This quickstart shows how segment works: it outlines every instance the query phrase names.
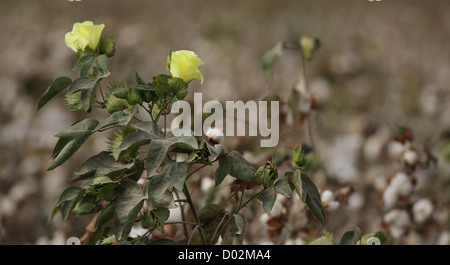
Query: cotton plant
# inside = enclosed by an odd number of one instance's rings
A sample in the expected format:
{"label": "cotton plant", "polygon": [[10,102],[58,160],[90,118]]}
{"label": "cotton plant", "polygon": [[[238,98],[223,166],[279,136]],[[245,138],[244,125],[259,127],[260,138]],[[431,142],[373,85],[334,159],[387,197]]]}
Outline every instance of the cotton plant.
{"label": "cotton plant", "polygon": [[[101,37],[105,24],[97,25],[90,21],[73,24],[73,29],[65,35],[66,45],[75,52],[74,70],[79,72],[79,76],[73,80],[66,76],[59,77],[53,82],[38,101],[37,110],[41,109],[53,98],[64,91],[65,106],[68,110],[85,112],[86,118],[76,121],[66,130],[55,135],[58,139],[50,159],[49,171],[67,163],[91,135],[109,132],[109,141],[106,149],[88,158],[73,174],[74,184],[63,191],[55,204],[50,220],[60,212],[64,221],[71,215],[92,215],[91,228],[82,238],[82,244],[218,244],[243,244],[246,224],[244,213],[246,206],[256,201],[261,202],[263,212],[270,214],[278,195],[289,197],[294,192],[309,209],[323,229],[327,229],[327,221],[320,194],[307,172],[308,156],[300,144],[292,150],[290,169],[280,176],[275,161],[268,161],[260,165],[251,163],[238,152],[224,149],[224,133],[219,128],[210,128],[204,138],[187,135],[176,136],[173,130],[167,130],[167,118],[174,103],[185,99],[194,80],[199,80],[201,84],[206,83],[200,69],[204,63],[194,51],[185,50],[169,51],[165,64],[167,73],[154,76],[150,82],[145,81],[136,71],[134,84],[111,79],[108,65],[117,50],[115,37]],[[227,178],[234,178],[235,187],[230,197],[236,200],[229,209],[223,205],[192,201],[189,179],[195,175],[201,177],[200,171],[204,168],[215,164],[214,189],[227,189],[221,184]],[[180,238],[154,240],[151,235],[157,231],[164,235],[168,224],[181,226]],[[110,115],[101,121],[92,116],[94,108]],[[312,57],[313,48],[303,50],[309,61]],[[173,219],[178,208],[180,220]],[[138,113],[144,113],[147,118],[137,117]],[[200,205],[205,205],[200,209],[196,208]],[[268,75],[268,68],[263,71]]]}

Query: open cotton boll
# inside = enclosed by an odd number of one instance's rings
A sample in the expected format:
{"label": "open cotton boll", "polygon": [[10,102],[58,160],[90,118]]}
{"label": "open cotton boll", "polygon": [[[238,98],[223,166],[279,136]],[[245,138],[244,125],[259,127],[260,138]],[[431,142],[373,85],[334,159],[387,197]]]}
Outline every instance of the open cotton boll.
{"label": "open cotton boll", "polygon": [[202,177],[201,185],[201,189],[203,192],[207,192],[209,189],[215,185],[215,183],[212,179],[208,177],[204,177],[203,179]]}
{"label": "open cotton boll", "polygon": [[403,153],[402,157],[402,160],[407,164],[412,166],[413,165],[418,161],[418,155],[416,151],[412,150],[407,150]]}
{"label": "open cotton boll", "polygon": [[326,190],[321,193],[321,200],[323,203],[327,203],[333,200],[333,192],[329,190]]}
{"label": "open cotton boll", "polygon": [[389,211],[384,217],[384,221],[388,224],[390,225],[390,231],[392,236],[397,239],[401,237],[403,234],[406,228],[410,223],[410,220],[408,214],[405,210],[394,209],[394,210]]}
{"label": "open cotton boll", "polygon": [[400,195],[401,196],[407,196],[411,193],[413,189],[413,185],[409,179],[407,174],[403,172],[398,172],[391,181],[391,182],[383,194],[383,200],[386,208],[389,209],[393,207],[397,201]]}
{"label": "open cotton boll", "polygon": [[415,203],[412,209],[414,220],[418,223],[422,223],[428,219],[431,215],[433,210],[433,205],[429,199],[421,199]]}
{"label": "open cotton boll", "polygon": [[205,134],[208,139],[212,139],[214,142],[220,144],[224,142],[224,134],[222,130],[223,129],[215,128],[208,128],[208,129]]}

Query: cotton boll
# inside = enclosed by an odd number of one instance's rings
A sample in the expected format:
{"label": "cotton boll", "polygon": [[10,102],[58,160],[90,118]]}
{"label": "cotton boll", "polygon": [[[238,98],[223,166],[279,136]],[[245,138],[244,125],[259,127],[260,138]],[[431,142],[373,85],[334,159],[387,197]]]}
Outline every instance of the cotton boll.
{"label": "cotton boll", "polygon": [[208,129],[205,134],[207,138],[211,140],[215,143],[220,144],[224,142],[224,135],[222,130],[218,128],[208,128]]}
{"label": "cotton boll", "polygon": [[393,207],[397,201],[400,195],[401,196],[407,196],[411,193],[413,189],[413,185],[409,179],[407,174],[403,172],[398,172],[391,181],[389,185],[386,189],[383,195],[383,199],[386,209],[389,209]]}
{"label": "cotton boll", "polygon": [[335,211],[339,208],[340,204],[338,201],[330,201],[328,205],[327,210],[331,211]]}
{"label": "cotton boll", "polygon": [[269,218],[269,215],[265,213],[263,213],[262,215],[261,213],[260,219],[259,217],[261,223],[265,224]]}
{"label": "cotton boll", "polygon": [[410,223],[410,220],[408,214],[405,210],[394,209],[394,210],[389,211],[384,217],[384,222],[386,222],[390,227],[390,231],[392,236],[397,239],[401,237]]}
{"label": "cotton boll", "polygon": [[412,209],[413,213],[414,219],[417,223],[422,223],[425,221],[429,218],[433,211],[433,205],[430,200],[426,199],[422,199],[417,202],[414,205]]}
{"label": "cotton boll", "polygon": [[333,192],[329,190],[324,190],[326,191],[323,191],[321,195],[321,199],[322,203],[327,203],[333,200]]}
{"label": "cotton boll", "polygon": [[364,204],[364,198],[363,194],[359,193],[354,193],[350,195],[348,199],[348,205],[351,210],[359,210]]}
{"label": "cotton boll", "polygon": [[412,150],[409,149],[404,152],[402,156],[402,160],[408,165],[412,165],[411,166],[416,164],[418,160],[418,155],[416,151]]}
{"label": "cotton boll", "polygon": [[201,185],[201,189],[203,192],[207,192],[209,189],[215,185],[214,181],[210,178],[208,177],[204,177],[203,179],[202,177]]}
{"label": "cotton boll", "polygon": [[405,149],[405,145],[397,141],[391,141],[388,145],[388,154],[390,158],[396,159],[400,157],[402,157],[401,156]]}

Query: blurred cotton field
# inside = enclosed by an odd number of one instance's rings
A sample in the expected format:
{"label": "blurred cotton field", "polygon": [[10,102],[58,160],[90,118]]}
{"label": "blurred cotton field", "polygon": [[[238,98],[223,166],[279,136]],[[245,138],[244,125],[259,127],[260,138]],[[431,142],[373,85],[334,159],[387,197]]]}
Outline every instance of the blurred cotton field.
{"label": "blurred cotton field", "polygon": [[[72,173],[84,160],[106,148],[108,134],[96,134],[63,166],[52,171],[45,170],[57,139],[54,135],[66,129],[84,114],[65,109],[62,95],[39,111],[35,111],[38,99],[55,78],[63,75],[72,76],[73,51],[65,46],[64,35],[71,30],[73,23],[87,20],[105,24],[104,34],[117,37],[117,52],[109,67],[113,79],[133,81],[136,69],[144,79],[166,71],[164,65],[167,51],[185,49],[194,50],[205,63],[200,68],[205,82],[192,84],[193,92],[203,92],[203,100],[260,100],[262,95],[271,93],[281,101],[280,142],[274,150],[261,150],[252,137],[227,137],[211,131],[211,136],[218,137],[227,149],[240,151],[249,161],[261,164],[271,157],[283,161],[294,145],[310,142],[307,131],[299,119],[294,118],[286,106],[292,89],[298,80],[299,58],[295,51],[285,50],[275,65],[272,83],[268,91],[261,66],[262,54],[280,41],[296,44],[304,34],[319,38],[321,45],[312,62],[307,62],[306,75],[309,99],[313,98],[316,105],[311,117],[314,146],[310,176],[321,192],[321,199],[327,213],[329,231],[339,239],[345,231],[359,227],[363,233],[385,230],[388,244],[450,244],[450,238],[450,57],[450,1],[395,0],[376,2],[361,0],[329,1],[325,0],[239,1],[234,0],[204,1],[125,1],[111,0],[70,2],[53,0],[31,1],[2,0],[0,4],[0,122],[0,244],[65,244],[67,237],[82,237],[92,217],[70,218],[64,223],[59,213],[50,224],[46,221],[60,193],[69,186]],[[257,202],[243,211],[247,224],[244,244],[305,244],[323,234],[319,224],[294,194],[290,199],[279,197],[270,216],[264,213]],[[214,188],[214,167],[207,167],[194,182],[193,200],[200,205],[213,201],[231,204],[230,193],[233,180]],[[169,221],[179,220],[180,209],[173,209]],[[168,226],[167,233],[180,233],[179,226]],[[309,110],[311,99],[299,104]],[[131,235],[146,233],[135,228]],[[280,161],[280,174],[287,164]],[[105,113],[97,112],[99,119],[105,118]]]}

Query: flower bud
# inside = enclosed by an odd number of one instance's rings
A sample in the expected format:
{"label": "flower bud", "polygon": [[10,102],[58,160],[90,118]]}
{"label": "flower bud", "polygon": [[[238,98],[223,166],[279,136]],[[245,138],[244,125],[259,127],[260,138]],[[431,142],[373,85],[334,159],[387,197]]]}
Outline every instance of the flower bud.
{"label": "flower bud", "polygon": [[311,61],[313,57],[315,51],[320,47],[320,43],[318,39],[310,36],[303,36],[300,40],[300,45],[302,49],[304,56],[306,60]]}
{"label": "flower bud", "polygon": [[278,174],[276,168],[274,164],[270,162],[266,162],[266,164],[265,165],[260,167],[255,173],[253,178],[253,182],[258,185],[264,185],[264,187],[269,187],[273,186],[274,182],[278,177]]}
{"label": "flower bud", "polygon": [[297,169],[302,169],[306,167],[307,162],[307,158],[302,149],[302,146],[298,146],[296,147],[295,147],[292,153],[292,157],[291,162],[293,167]]}

